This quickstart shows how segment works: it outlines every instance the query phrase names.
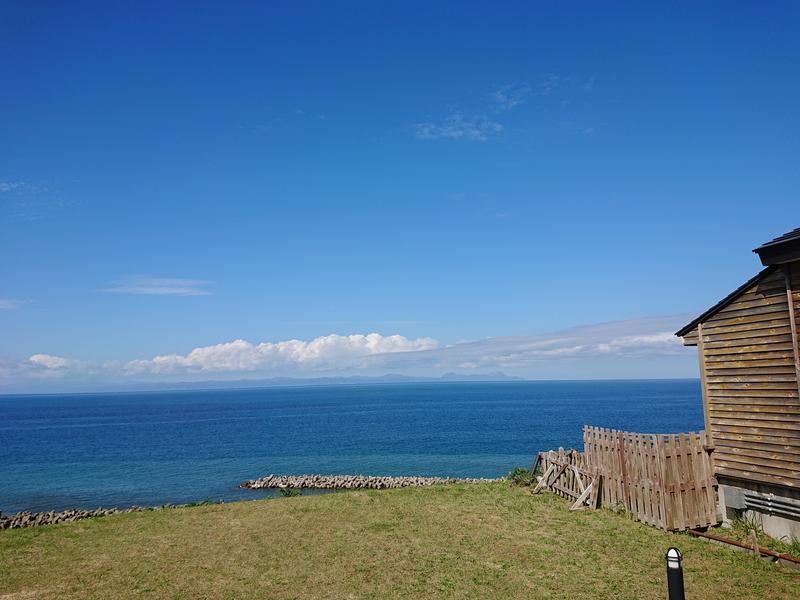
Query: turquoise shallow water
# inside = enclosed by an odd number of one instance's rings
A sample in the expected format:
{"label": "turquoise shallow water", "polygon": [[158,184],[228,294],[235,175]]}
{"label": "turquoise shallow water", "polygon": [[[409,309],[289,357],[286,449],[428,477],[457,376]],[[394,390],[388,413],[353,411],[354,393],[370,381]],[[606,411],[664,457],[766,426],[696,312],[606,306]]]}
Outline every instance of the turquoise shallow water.
{"label": "turquoise shallow water", "polygon": [[443,383],[66,395],[0,396],[0,512],[80,507],[147,505],[190,502],[207,498],[231,500],[261,497],[270,492],[237,489],[241,481],[269,474],[342,473],[401,475],[498,476],[519,465],[529,466],[537,451],[564,446],[582,447],[582,425],[589,424],[645,432],[681,432],[703,428],[699,381],[693,380],[646,381]]}

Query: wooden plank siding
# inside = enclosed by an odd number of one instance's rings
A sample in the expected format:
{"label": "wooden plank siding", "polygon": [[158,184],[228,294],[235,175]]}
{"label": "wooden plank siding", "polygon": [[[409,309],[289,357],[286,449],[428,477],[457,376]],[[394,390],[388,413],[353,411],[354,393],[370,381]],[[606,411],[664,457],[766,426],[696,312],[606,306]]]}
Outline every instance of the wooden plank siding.
{"label": "wooden plank siding", "polygon": [[798,330],[800,329],[800,264],[790,264],[785,265],[785,277],[788,301],[790,312],[790,325],[792,341],[795,349],[795,372],[798,384],[798,391],[800,394],[800,342]]}
{"label": "wooden plank siding", "polygon": [[685,346],[696,346],[698,343],[698,329],[696,328],[691,331],[685,335],[684,335],[682,339]]}
{"label": "wooden plank siding", "polygon": [[792,269],[776,268],[700,324],[684,338],[684,345],[697,345],[700,356],[706,426],[714,446],[713,461],[715,474],[800,489],[800,369],[797,325],[800,321],[800,263]]}

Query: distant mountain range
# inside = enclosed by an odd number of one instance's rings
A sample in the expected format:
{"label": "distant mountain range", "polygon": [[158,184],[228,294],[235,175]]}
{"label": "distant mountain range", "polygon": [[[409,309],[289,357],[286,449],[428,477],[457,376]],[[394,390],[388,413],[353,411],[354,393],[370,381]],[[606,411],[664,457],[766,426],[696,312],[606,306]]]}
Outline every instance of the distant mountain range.
{"label": "distant mountain range", "polygon": [[396,374],[387,374],[379,376],[348,376],[305,378],[277,377],[265,379],[213,380],[191,382],[187,381],[177,382],[146,382],[133,383],[122,386],[126,390],[167,390],[226,389],[315,386],[373,384],[427,383],[448,382],[498,382],[525,381],[523,377],[511,376],[501,372],[496,372],[484,374],[462,374],[450,372],[437,377],[411,376]]}
{"label": "distant mountain range", "polygon": [[165,390],[244,389],[284,387],[386,384],[423,383],[471,382],[501,382],[526,381],[524,377],[510,376],[501,372],[496,372],[481,374],[464,374],[449,372],[437,377],[415,376],[396,374],[387,374],[379,376],[338,376],[305,378],[285,377],[278,377],[259,379],[213,380],[195,381],[137,381],[113,382],[60,381],[57,390],[50,386],[28,387],[24,390],[5,388],[0,381],[0,395],[12,394],[64,394],[87,393],[142,392]]}

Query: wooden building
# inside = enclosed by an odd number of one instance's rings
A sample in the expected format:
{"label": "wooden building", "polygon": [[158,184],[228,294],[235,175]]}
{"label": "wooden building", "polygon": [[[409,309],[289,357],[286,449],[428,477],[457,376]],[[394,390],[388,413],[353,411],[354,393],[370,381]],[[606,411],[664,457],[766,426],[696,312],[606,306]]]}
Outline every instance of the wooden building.
{"label": "wooden building", "polygon": [[797,342],[800,323],[800,232],[798,228],[755,249],[765,268],[726,297],[676,333],[687,346],[698,346],[705,426],[713,444],[712,457],[714,472],[720,484],[719,499],[723,516],[730,518],[743,512],[760,517],[766,532],[776,536],[800,536],[800,347]]}

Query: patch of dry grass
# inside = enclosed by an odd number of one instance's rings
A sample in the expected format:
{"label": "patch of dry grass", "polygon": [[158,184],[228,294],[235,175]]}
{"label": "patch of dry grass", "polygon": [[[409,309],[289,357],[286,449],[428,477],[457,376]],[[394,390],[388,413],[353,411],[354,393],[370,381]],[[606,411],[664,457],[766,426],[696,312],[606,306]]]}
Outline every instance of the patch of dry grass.
{"label": "patch of dry grass", "polygon": [[685,536],[662,532],[606,510],[576,513],[568,511],[568,503],[551,495],[531,497],[526,490],[497,483],[380,491],[364,491],[126,514],[54,526],[0,532],[0,598],[423,598],[665,598],[664,552],[669,545],[679,545],[685,556],[687,596],[694,598],[800,598],[800,573],[761,561],[749,554],[737,552]]}

